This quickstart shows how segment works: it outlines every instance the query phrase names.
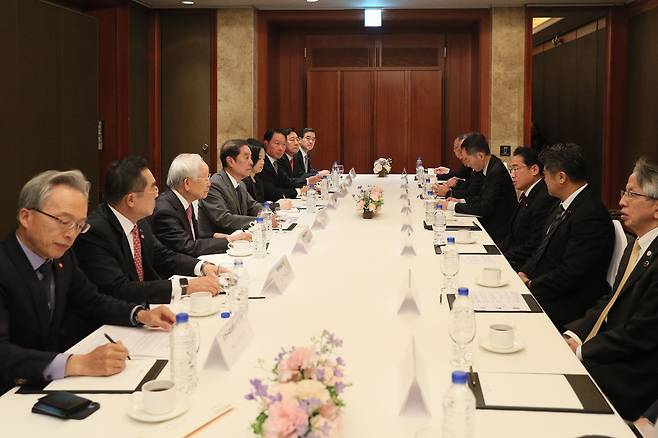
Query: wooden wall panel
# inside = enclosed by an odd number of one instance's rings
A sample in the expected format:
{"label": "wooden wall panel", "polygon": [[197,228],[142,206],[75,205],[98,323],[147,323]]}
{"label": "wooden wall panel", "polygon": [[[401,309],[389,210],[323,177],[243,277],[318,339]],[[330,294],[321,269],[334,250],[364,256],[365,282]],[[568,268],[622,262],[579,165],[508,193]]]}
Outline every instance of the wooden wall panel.
{"label": "wooden wall panel", "polygon": [[375,158],[392,158],[396,169],[407,162],[408,155],[407,148],[408,141],[407,134],[408,130],[407,123],[408,119],[407,114],[408,100],[405,71],[375,71],[375,107],[374,136]]}
{"label": "wooden wall panel", "polygon": [[373,151],[373,95],[372,91],[374,80],[374,71],[343,71],[342,76],[342,131],[343,161],[348,168],[354,167],[358,173],[370,173],[374,162]]}
{"label": "wooden wall panel", "polygon": [[[409,173],[414,172],[416,156],[422,156],[424,162],[431,166],[445,162],[443,150],[442,101],[442,70],[413,70],[408,73],[409,77],[410,104],[408,156],[404,165]],[[401,164],[396,167],[396,172],[402,170]]]}
{"label": "wooden wall panel", "polygon": [[316,131],[318,142],[312,153],[312,161],[315,168],[322,169],[331,169],[331,165],[334,160],[341,162],[342,158],[340,154],[340,71],[309,71],[307,75],[307,121]]}
{"label": "wooden wall panel", "polygon": [[279,72],[281,80],[279,87],[278,112],[278,121],[276,126],[272,126],[269,128],[280,127],[293,127],[300,130],[304,127],[303,125],[305,117],[305,99],[304,78],[305,74],[304,51],[304,35],[298,32],[291,33],[286,31],[280,35],[279,48]]}

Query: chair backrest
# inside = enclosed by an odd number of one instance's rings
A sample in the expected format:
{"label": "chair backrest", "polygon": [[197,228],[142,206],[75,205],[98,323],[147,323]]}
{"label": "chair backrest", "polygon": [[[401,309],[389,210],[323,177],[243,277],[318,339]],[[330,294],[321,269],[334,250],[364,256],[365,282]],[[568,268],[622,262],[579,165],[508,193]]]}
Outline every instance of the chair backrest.
{"label": "chair backrest", "polygon": [[627,245],[628,240],[620,221],[616,220],[612,220],[615,232],[615,240],[613,253],[610,262],[607,274],[607,281],[611,287],[613,286],[619,265],[624,251]]}

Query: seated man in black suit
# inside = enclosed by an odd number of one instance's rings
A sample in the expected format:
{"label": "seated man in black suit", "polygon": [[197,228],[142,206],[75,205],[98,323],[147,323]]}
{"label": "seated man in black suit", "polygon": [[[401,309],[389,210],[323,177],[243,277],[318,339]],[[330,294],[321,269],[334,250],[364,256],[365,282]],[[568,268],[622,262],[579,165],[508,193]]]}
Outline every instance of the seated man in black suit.
{"label": "seated man in black suit", "polygon": [[[645,412],[657,398],[658,390],[658,166],[640,158],[629,177],[619,203],[624,226],[638,237],[628,244],[620,263],[612,292],[604,290],[605,295],[588,310],[583,317],[566,325],[565,339],[623,418],[633,420]],[[597,286],[591,281],[582,287],[592,288]]]}
{"label": "seated man in black suit", "polygon": [[438,181],[449,181],[449,187],[454,187],[465,180],[470,176],[471,169],[463,163],[462,156],[461,145],[463,141],[470,133],[465,133],[457,135],[453,141],[453,152],[456,158],[462,163],[459,169],[453,171],[452,169],[444,166],[440,166],[434,169],[434,172]]}
{"label": "seated man in black suit", "polygon": [[433,185],[433,190],[436,195],[441,196],[449,196],[460,199],[464,199],[467,197],[476,196],[479,194],[484,178],[482,171],[476,172],[465,164],[466,160],[466,155],[462,149],[462,144],[465,138],[474,133],[461,134],[453,140],[453,152],[462,164],[458,170],[454,171],[445,167],[436,168],[441,172],[437,174],[437,180],[444,181]]}
{"label": "seated man in black suit", "polygon": [[[142,304],[167,303],[183,294],[198,291],[210,291],[215,294],[219,292],[217,276],[218,267],[190,256],[169,250],[153,234],[148,218],[153,212],[158,191],[154,178],[144,158],[130,157],[111,163],[107,172],[105,184],[105,204],[101,204],[87,219],[92,229],[77,240],[74,249],[83,270],[91,281],[95,283],[101,292],[129,302]],[[200,277],[195,278],[166,279],[174,274]]]}
{"label": "seated man in black suit", "polygon": [[173,251],[196,257],[202,255],[226,252],[228,243],[237,240],[248,240],[251,236],[247,231],[230,235],[215,233],[206,237],[200,234],[194,209],[193,202],[207,197],[210,186],[209,167],[198,154],[180,154],[173,160],[168,172],[167,181],[168,189],[157,198],[155,210],[151,218],[153,230],[159,241]]}
{"label": "seated man in black suit", "polygon": [[511,175],[514,186],[517,190],[522,191],[518,204],[511,218],[510,231],[507,237],[499,247],[514,270],[517,271],[535,251],[541,242],[545,232],[547,218],[557,203],[557,199],[549,195],[543,176],[543,165],[539,159],[539,153],[534,149],[519,146],[514,152],[511,162]]}
{"label": "seated man in black suit", "polygon": [[293,128],[286,128],[282,130],[286,135],[286,146],[284,155],[278,160],[279,166],[279,170],[283,170],[290,179],[296,185],[301,184],[302,186],[306,184],[306,178],[302,161],[298,155],[300,148],[300,143],[299,138],[296,132]]}
{"label": "seated man in black suit", "polygon": [[559,199],[561,203],[549,214],[547,229],[537,250],[520,269],[519,275],[556,326],[560,332],[565,324],[581,317],[600,296],[608,292],[609,288],[606,277],[614,243],[614,229],[607,209],[589,187],[586,180],[586,163],[579,146],[572,143],[555,145],[543,150],[540,157],[544,164],[544,174],[549,194]]}
{"label": "seated man in black suit", "polygon": [[[71,375],[102,376],[116,374],[124,369],[128,351],[121,343],[101,345],[87,354],[62,354],[62,324],[71,313],[92,322],[127,326],[144,324],[169,330],[174,321],[174,314],[163,305],[152,311],[99,293],[80,269],[77,260],[69,250],[78,235],[90,229],[86,222],[89,184],[80,171],[74,170],[64,172],[46,171],[32,178],[22,189],[19,196],[18,228],[0,244],[0,394],[17,385],[38,384]],[[74,334],[78,339],[86,336],[89,332]]]}
{"label": "seated man in black suit", "polygon": [[199,202],[199,227],[202,235],[209,235],[216,232],[231,233],[248,227],[264,206],[255,201],[247,191],[246,187],[242,180],[251,174],[253,163],[251,157],[251,149],[244,139],[227,140],[222,146],[220,152],[220,159],[223,169],[212,176],[210,190],[207,197]]}
{"label": "seated man in black suit", "polygon": [[265,199],[272,202],[276,202],[280,199],[287,198],[295,198],[298,194],[298,190],[306,184],[315,184],[320,181],[321,176],[317,175],[309,177],[302,181],[295,182],[288,177],[284,170],[280,169],[279,160],[284,154],[286,146],[286,137],[283,130],[277,128],[272,131],[268,131],[265,135],[265,149],[266,153],[264,167],[262,172],[258,174],[256,178],[262,180],[265,193]]}
{"label": "seated man in black suit", "polygon": [[[310,162],[310,153],[314,148],[316,144],[316,134],[314,128],[307,127],[302,130],[302,136],[300,140],[300,148],[297,157],[303,167],[303,175],[307,177],[315,175],[319,173],[316,169],[313,168]],[[322,171],[324,172],[328,175],[328,171]]]}
{"label": "seated man in black suit", "polygon": [[515,191],[509,173],[499,158],[491,154],[488,143],[482,134],[474,133],[466,138],[462,143],[466,164],[476,172],[482,171],[484,178],[479,193],[474,196],[468,196],[462,199],[454,198],[441,202],[444,208],[460,213],[470,214],[479,216],[479,220],[496,244],[500,244],[509,233],[509,221],[517,203]]}

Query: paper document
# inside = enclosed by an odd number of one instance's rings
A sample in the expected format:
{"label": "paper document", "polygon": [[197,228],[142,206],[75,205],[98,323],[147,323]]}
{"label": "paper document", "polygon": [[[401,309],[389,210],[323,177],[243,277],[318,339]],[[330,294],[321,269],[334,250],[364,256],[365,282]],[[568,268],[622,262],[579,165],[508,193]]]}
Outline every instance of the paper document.
{"label": "paper document", "polygon": [[473,226],[474,224],[472,217],[467,217],[451,216],[453,217],[448,217],[446,220],[446,225],[451,226],[461,226],[466,227]]}
{"label": "paper document", "polygon": [[74,376],[52,381],[44,389],[47,391],[68,391],[72,392],[81,391],[130,391],[135,390],[140,383],[151,369],[155,363],[157,359],[135,359],[126,361],[126,368],[121,372],[112,376],[100,377]]}
{"label": "paper document", "polygon": [[113,326],[105,326],[100,328],[84,339],[69,350],[70,353],[84,354],[89,352],[101,345],[109,343],[103,334],[107,333],[114,341],[121,341],[125,345],[128,350],[129,354],[132,358],[147,357],[168,359],[170,354],[169,341],[171,333],[160,330],[155,330],[144,328]]}
{"label": "paper document", "polygon": [[499,290],[487,290],[487,291],[475,289],[471,291],[471,297],[475,311],[510,311],[527,312],[531,310],[520,292]]}
{"label": "paper document", "polygon": [[554,409],[569,409],[582,410],[583,406],[565,376],[560,374],[526,374],[504,373],[486,373],[478,372],[479,379],[485,404],[489,406],[514,407],[528,407]]}
{"label": "paper document", "polygon": [[487,254],[486,248],[481,244],[456,244],[457,249],[459,254]]}

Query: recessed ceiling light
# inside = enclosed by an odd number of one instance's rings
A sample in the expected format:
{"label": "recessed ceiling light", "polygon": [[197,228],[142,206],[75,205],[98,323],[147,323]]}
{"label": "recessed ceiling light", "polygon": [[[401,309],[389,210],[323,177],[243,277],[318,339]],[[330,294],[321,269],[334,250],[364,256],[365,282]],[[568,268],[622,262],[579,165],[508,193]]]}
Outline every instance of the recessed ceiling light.
{"label": "recessed ceiling light", "polygon": [[183,0],[182,3],[182,4],[189,5],[193,5],[194,3],[194,1],[188,0]]}
{"label": "recessed ceiling light", "polygon": [[310,3],[318,2],[320,0],[305,0]]}
{"label": "recessed ceiling light", "polygon": [[381,27],[382,19],[382,9],[364,9],[364,21],[365,27]]}

